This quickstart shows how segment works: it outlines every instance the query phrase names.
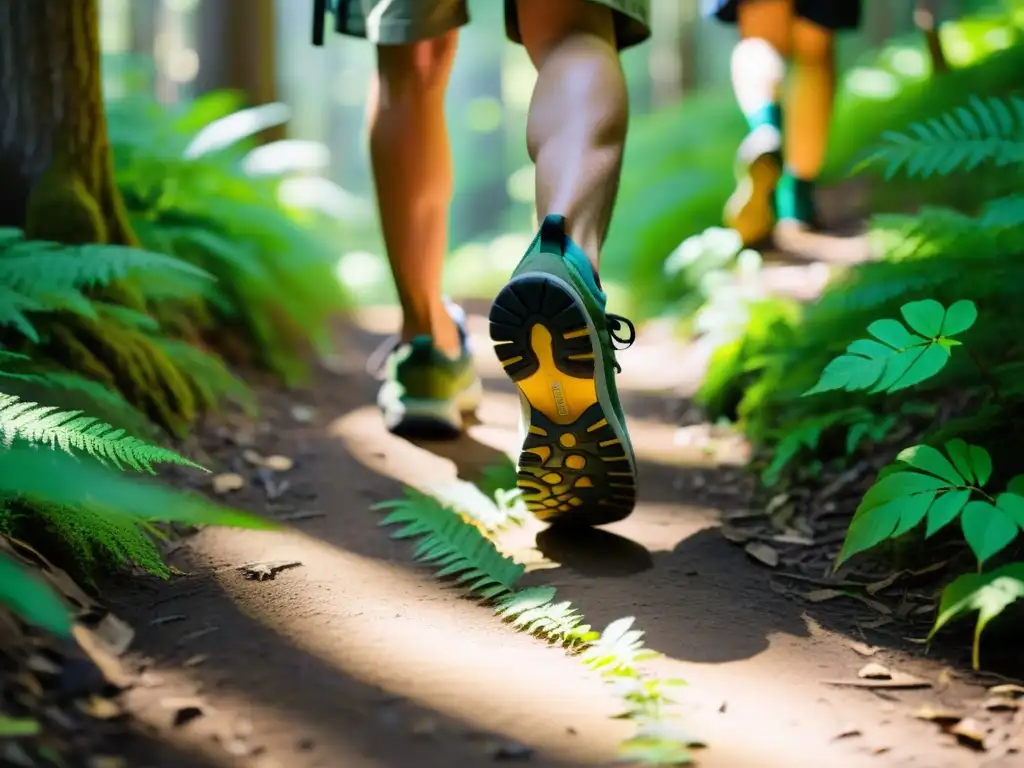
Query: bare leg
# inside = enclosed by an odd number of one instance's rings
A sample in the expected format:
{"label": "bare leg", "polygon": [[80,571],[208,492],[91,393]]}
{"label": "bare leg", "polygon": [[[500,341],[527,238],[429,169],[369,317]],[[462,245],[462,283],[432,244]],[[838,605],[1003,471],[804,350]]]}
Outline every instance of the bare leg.
{"label": "bare leg", "polygon": [[785,141],[786,165],[796,178],[811,181],[821,173],[825,158],[835,90],[834,36],[832,32],[809,21],[798,18],[793,23],[792,81],[789,87],[785,103],[787,122]]}
{"label": "bare leg", "polygon": [[792,0],[747,0],[739,5],[738,20],[741,40],[734,48],[731,59],[731,75],[734,92],[740,108],[749,120],[770,106],[778,104],[785,75],[785,59],[789,56],[791,48]]}
{"label": "bare leg", "polygon": [[458,332],[442,301],[442,273],[447,247],[448,209],[453,191],[452,161],[444,110],[444,98],[457,43],[457,31],[438,38],[406,45],[377,46],[378,67],[369,98],[369,130],[371,158],[383,235],[403,313],[402,339],[406,342],[419,335],[430,335],[439,351],[456,358],[460,350]]}
{"label": "bare leg", "polygon": [[528,151],[536,166],[536,204],[538,215],[559,214],[565,216],[567,233],[585,252],[596,269],[616,197],[628,120],[628,104],[625,80],[618,57],[611,9],[583,0],[518,0],[518,17],[523,42],[539,74],[531,102],[527,131]]}

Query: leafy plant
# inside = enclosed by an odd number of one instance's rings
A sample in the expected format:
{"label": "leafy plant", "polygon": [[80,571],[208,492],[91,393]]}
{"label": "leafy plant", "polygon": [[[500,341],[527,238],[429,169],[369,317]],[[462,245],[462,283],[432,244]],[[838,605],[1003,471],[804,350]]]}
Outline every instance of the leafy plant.
{"label": "leafy plant", "polygon": [[[271,530],[278,527],[271,522],[244,512],[224,507],[197,495],[176,491],[152,482],[133,479],[89,459],[77,459],[58,451],[41,451],[28,444],[17,444],[0,453],[0,499],[7,504],[23,504],[36,510],[41,507],[65,510],[71,516],[84,505],[95,514],[101,514],[110,519],[142,524],[155,521],[170,521],[196,525],[224,525]],[[4,578],[0,579],[0,600],[28,621],[58,634],[68,634],[71,622],[67,610],[57,608],[63,603],[31,573],[0,551],[0,565]]]}
{"label": "leafy plant", "polygon": [[677,765],[691,762],[692,758],[687,748],[700,742],[671,725],[671,721],[661,708],[672,701],[664,690],[683,681],[650,679],[640,667],[642,662],[659,656],[642,645],[643,632],[632,628],[633,617],[615,620],[601,633],[593,631],[569,601],[556,602],[556,589],[544,586],[516,590],[515,586],[525,567],[500,552],[471,515],[407,487],[404,498],[375,505],[375,509],[390,510],[380,525],[400,526],[391,536],[397,539],[418,538],[413,554],[416,561],[433,567],[438,578],[456,577],[456,583],[492,605],[496,614],[518,630],[543,638],[580,655],[581,661],[614,685],[626,708],[622,716],[637,722],[637,734],[623,745],[623,758],[649,765]]}
{"label": "leafy plant", "polygon": [[894,392],[920,383],[940,372],[949,359],[951,348],[961,343],[953,337],[969,329],[977,319],[977,310],[972,301],[960,300],[946,309],[937,301],[927,299],[902,305],[901,312],[910,330],[897,320],[887,319],[875,321],[867,330],[876,339],[863,339],[852,342],[843,355],[833,360],[824,370],[818,383],[803,394],[808,395],[841,389],[848,391]]}
{"label": "leafy plant", "polygon": [[[979,569],[1014,542],[1024,528],[1024,475],[1015,476],[1003,493],[994,494],[986,488],[993,473],[993,460],[986,449],[957,438],[944,443],[944,452],[925,443],[904,449],[865,494],[854,515],[837,560],[837,566],[888,539],[900,538],[924,523],[926,539],[959,519],[964,538],[978,561]],[[904,305],[903,315],[916,337],[895,321],[877,321],[868,330],[890,346],[879,367],[868,356],[847,363],[844,370],[830,363],[817,386],[806,394],[841,388],[893,392],[908,375],[914,385],[936,374],[945,364],[950,347],[960,343],[949,338],[973,326],[978,314],[972,302],[960,301],[945,309],[937,302],[927,300]],[[979,611],[973,650],[973,666],[979,667],[980,637],[987,624],[1010,604],[1024,595],[1024,586],[1016,577],[1022,564],[1018,563],[988,574],[983,573],[963,575],[944,589],[939,612],[930,637],[952,619],[973,609]],[[945,356],[927,365],[919,364],[928,349],[943,349]],[[904,362],[908,350],[922,350],[909,362]],[[899,374],[888,373],[893,365]]]}
{"label": "leafy plant", "polygon": [[331,350],[329,320],[347,304],[334,272],[337,255],[327,241],[298,219],[280,202],[280,186],[292,168],[306,169],[291,159],[295,141],[256,147],[251,137],[266,127],[287,121],[290,111],[282,104],[270,104],[244,109],[234,94],[212,93],[171,112],[148,97],[134,97],[108,104],[116,177],[138,236],[147,246],[195,264],[218,279],[203,295],[206,318],[196,318],[207,333],[219,334],[229,327],[243,334],[253,358],[292,384],[306,374],[304,347],[311,345],[322,354]]}
{"label": "leafy plant", "polygon": [[980,668],[980,642],[982,634],[988,624],[1014,602],[1024,597],[1024,563],[1011,563],[987,573],[963,574],[943,589],[937,618],[929,635],[929,640],[952,620],[973,612],[978,613],[975,629],[972,661],[975,669]]}

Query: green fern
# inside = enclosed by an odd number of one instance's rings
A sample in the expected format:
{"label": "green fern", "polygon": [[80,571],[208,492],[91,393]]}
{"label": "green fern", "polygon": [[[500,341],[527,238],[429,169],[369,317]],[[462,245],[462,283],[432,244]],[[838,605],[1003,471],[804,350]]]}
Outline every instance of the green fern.
{"label": "green fern", "polygon": [[554,603],[556,591],[553,587],[538,586],[517,591],[502,598],[495,604],[495,613],[514,627],[530,634],[541,636],[571,649],[579,649],[599,638],[600,634],[592,630],[590,625],[583,623],[583,618],[568,601]]}
{"label": "green fern", "polygon": [[1016,97],[983,99],[975,96],[970,98],[967,106],[960,107],[929,120],[912,124],[905,132],[888,131],[882,135],[882,145],[861,164],[885,164],[885,178],[890,179],[901,171],[912,177],[926,178],[930,176],[972,171],[987,162],[999,167],[1024,164],[1024,99]]}
{"label": "green fern", "polygon": [[42,522],[69,552],[76,571],[90,579],[102,570],[134,565],[153,575],[165,578],[171,575],[155,543],[160,534],[151,523],[122,516],[112,515],[87,504],[68,506],[40,504],[33,507],[31,516],[41,518]]}
{"label": "green fern", "polygon": [[469,592],[489,601],[509,593],[524,570],[524,566],[502,555],[491,541],[484,536],[476,526],[466,524],[456,512],[433,498],[412,489],[406,489],[405,498],[376,504],[374,509],[392,510],[379,525],[402,525],[392,536],[395,540],[421,536],[414,550],[414,557],[417,561],[437,568],[436,577],[457,576],[457,583],[466,585]]}
{"label": "green fern", "polygon": [[182,273],[189,277],[211,279],[208,273],[189,263],[171,256],[130,247],[101,244],[71,246],[52,242],[19,239],[0,242],[0,284],[31,294],[52,290],[76,289],[108,285],[131,276],[136,272],[169,274]]}
{"label": "green fern", "polygon": [[8,447],[17,439],[36,444],[43,444],[71,453],[75,450],[83,451],[104,463],[108,462],[121,469],[130,467],[138,471],[154,473],[153,463],[170,463],[202,469],[199,465],[168,449],[146,443],[92,417],[82,415],[81,411],[60,411],[51,406],[42,406],[35,402],[23,401],[16,396],[0,394],[0,436]]}
{"label": "green fern", "polygon": [[670,724],[661,707],[673,701],[665,695],[663,688],[684,683],[677,680],[662,680],[645,676],[640,664],[659,655],[644,646],[641,631],[632,628],[633,617],[615,620],[602,632],[593,631],[569,601],[555,602],[556,590],[551,587],[532,587],[515,591],[514,586],[525,568],[500,552],[470,515],[408,487],[404,498],[375,505],[374,509],[391,511],[380,524],[402,526],[391,537],[397,539],[420,537],[414,552],[414,560],[437,568],[436,577],[458,576],[457,582],[467,585],[470,592],[491,603],[496,614],[516,629],[546,639],[580,655],[584,664],[600,673],[606,682],[614,683],[627,708],[623,716],[633,720],[639,726],[636,734],[622,745],[623,756],[649,765],[691,763],[688,748],[701,743]]}

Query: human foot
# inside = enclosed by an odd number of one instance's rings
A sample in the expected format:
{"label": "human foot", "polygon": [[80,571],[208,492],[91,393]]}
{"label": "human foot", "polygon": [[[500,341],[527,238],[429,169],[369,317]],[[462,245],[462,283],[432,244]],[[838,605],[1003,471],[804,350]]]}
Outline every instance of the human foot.
{"label": "human foot", "polygon": [[766,239],[772,232],[776,217],[773,195],[781,174],[781,133],[775,125],[764,124],[750,131],[737,150],[735,165],[737,187],[726,203],[723,218],[725,224],[739,234],[744,245],[751,245]]}
{"label": "human foot", "polygon": [[[540,519],[557,524],[595,526],[627,518],[635,506],[637,478],[636,462],[617,392],[615,375],[618,370],[613,340],[629,347],[636,333],[629,320],[606,312],[606,297],[585,254],[566,235],[562,216],[547,216],[531,246],[496,299],[490,311],[490,334],[506,374],[518,385],[522,410],[522,448],[518,463],[518,485],[528,508]],[[624,329],[630,333],[625,339],[616,335]]]}
{"label": "human foot", "polygon": [[384,381],[378,393],[377,402],[382,411],[386,427],[395,434],[431,438],[450,438],[459,435],[463,428],[463,413],[475,411],[482,398],[482,385],[472,364],[464,313],[458,306],[450,305],[450,310],[459,332],[460,350],[455,358],[439,350],[430,336],[422,335],[394,345],[384,364]]}

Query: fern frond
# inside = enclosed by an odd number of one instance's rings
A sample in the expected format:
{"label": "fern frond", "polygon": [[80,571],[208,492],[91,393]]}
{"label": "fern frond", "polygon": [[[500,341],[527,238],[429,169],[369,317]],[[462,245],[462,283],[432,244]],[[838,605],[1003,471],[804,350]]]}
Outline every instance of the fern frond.
{"label": "fern frond", "polygon": [[16,396],[0,394],[0,437],[8,448],[16,439],[60,449],[70,454],[75,450],[84,451],[104,463],[108,462],[121,469],[127,466],[139,471],[154,473],[153,463],[171,463],[201,469],[199,465],[168,449],[146,443],[92,417],[82,415],[82,411],[60,411],[52,406],[43,406],[35,402],[23,401]]}
{"label": "fern frond", "polygon": [[882,135],[883,144],[860,165],[885,163],[885,178],[890,179],[901,171],[910,177],[926,178],[931,176],[970,171],[985,163],[991,163],[998,167],[1024,164],[1024,99],[1013,97],[1005,99],[971,97],[968,104],[923,122],[914,123],[904,132],[889,131]]}
{"label": "fern frond", "polygon": [[76,246],[44,241],[24,240],[0,249],[0,284],[26,292],[37,293],[107,285],[129,277],[137,271],[151,274],[183,274],[189,277],[211,279],[210,275],[198,267],[183,260],[168,255],[125,246],[91,244]]}
{"label": "fern frond", "polygon": [[158,338],[156,341],[168,358],[190,381],[204,407],[216,405],[226,396],[235,400],[247,414],[254,416],[258,410],[258,401],[253,391],[227,367],[220,358],[195,346],[184,342]]}
{"label": "fern frond", "polygon": [[984,227],[994,230],[1024,228],[1024,195],[1017,194],[1002,197],[992,200],[985,205],[981,221]]}
{"label": "fern frond", "polygon": [[405,498],[381,503],[373,508],[391,511],[379,525],[383,526],[396,525],[402,526],[390,536],[395,539],[421,537],[412,553],[416,561],[438,569],[435,575],[439,578],[456,576],[456,582],[466,586],[469,592],[489,601],[508,593],[525,570],[524,566],[501,554],[492,542],[483,535],[476,526],[465,524],[458,513],[432,497],[412,489],[406,489]]}
{"label": "fern frond", "polygon": [[539,586],[517,591],[498,601],[494,608],[496,614],[509,622],[515,627],[531,634],[541,635],[570,649],[578,649],[598,638],[598,633],[593,631],[590,625],[583,623],[583,618],[568,601],[554,603],[556,591],[553,587]]}
{"label": "fern frond", "polygon": [[165,578],[170,576],[170,571],[164,562],[151,533],[151,526],[144,521],[122,516],[108,514],[87,504],[70,507],[59,505],[40,504],[33,507],[32,514],[40,516],[48,528],[70,552],[77,569],[89,578],[106,566],[135,565],[153,575]]}
{"label": "fern frond", "polygon": [[[118,392],[102,383],[71,372],[56,370],[33,370],[21,371],[0,369],[0,377],[15,382],[23,383],[28,390],[57,390],[81,395],[92,404],[111,413],[119,421],[139,432],[152,432],[155,428],[144,415],[136,409]],[[0,351],[0,364],[5,360],[6,355]],[[17,356],[28,360],[26,356]]]}

